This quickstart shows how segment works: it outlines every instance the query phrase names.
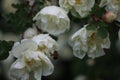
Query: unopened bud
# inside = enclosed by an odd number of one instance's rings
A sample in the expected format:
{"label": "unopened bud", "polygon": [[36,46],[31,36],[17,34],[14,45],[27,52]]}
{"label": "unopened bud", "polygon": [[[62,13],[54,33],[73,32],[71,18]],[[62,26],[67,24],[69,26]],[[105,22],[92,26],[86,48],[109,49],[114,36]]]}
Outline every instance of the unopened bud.
{"label": "unopened bud", "polygon": [[109,23],[113,22],[116,18],[117,17],[115,13],[111,12],[106,12],[103,16],[103,20],[108,23]]}

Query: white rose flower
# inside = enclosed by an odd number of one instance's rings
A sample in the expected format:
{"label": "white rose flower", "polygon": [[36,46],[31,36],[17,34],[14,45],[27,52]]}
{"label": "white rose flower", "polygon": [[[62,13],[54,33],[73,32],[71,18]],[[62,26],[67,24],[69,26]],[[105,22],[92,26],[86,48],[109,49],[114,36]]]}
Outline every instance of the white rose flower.
{"label": "white rose flower", "polygon": [[86,30],[86,27],[84,27],[78,31],[74,34],[73,35],[71,38],[70,43],[71,47],[72,45],[74,57],[75,56],[79,58],[82,59],[86,54],[87,52],[88,57],[95,58],[101,56],[105,54],[103,50],[103,48],[109,48],[110,46],[110,42],[109,37],[108,37],[104,39],[103,39],[98,36],[97,37],[96,31],[92,31]]}
{"label": "white rose flower", "polygon": [[38,45],[38,49],[42,52],[43,52],[48,56],[50,57],[52,53],[55,53],[53,52],[58,50],[58,46],[57,42],[53,39],[47,34],[41,34],[36,36],[35,36],[31,39]]}
{"label": "white rose flower", "polygon": [[30,77],[33,77],[37,80],[41,80],[41,76],[44,75],[42,76],[47,76],[51,74],[52,74],[53,70],[54,70],[54,66],[53,65],[46,55],[43,53],[39,51],[34,51],[28,50],[24,52],[23,51],[23,55],[19,57],[16,58],[18,58],[12,65],[10,69],[10,74],[13,79],[20,80],[29,80]]}
{"label": "white rose flower", "polygon": [[100,7],[106,6],[105,10],[106,8],[106,11],[109,11],[115,13],[117,16],[116,20],[120,22],[120,0],[101,0]]}
{"label": "white rose flower", "polygon": [[74,16],[78,16],[78,15],[82,18],[87,16],[91,10],[92,7],[94,6],[95,0],[59,0],[59,3],[60,7],[61,7],[67,11],[68,12],[70,10]]}
{"label": "white rose flower", "polygon": [[44,76],[50,75],[53,72],[54,68],[51,62],[48,58],[48,56],[52,56],[51,54],[58,49],[58,45],[55,40],[51,38],[48,34],[41,34],[36,36],[35,36],[31,39],[24,39],[20,42],[16,42],[13,47],[11,51],[10,52],[13,56],[17,58],[17,59],[12,65],[10,71],[11,76],[14,78],[22,80],[28,80],[31,75],[30,75],[31,73],[34,74],[34,78],[37,80],[41,80],[41,76],[43,75]]}
{"label": "white rose flower", "polygon": [[53,35],[58,35],[62,33],[63,33],[70,28],[70,21],[68,17],[66,12],[62,9],[60,7],[54,6],[49,6],[44,8],[39,12],[38,12],[34,18],[32,19],[36,21],[36,25],[41,29],[44,31],[45,31]]}
{"label": "white rose flower", "polygon": [[13,54],[14,54],[15,57],[19,57],[21,54],[22,53],[27,50],[38,51],[45,53],[49,58],[54,52],[58,50],[58,46],[57,42],[53,39],[47,34],[41,34],[39,35],[34,36],[32,39],[24,39],[20,42],[16,42],[13,47],[11,51],[9,52]]}

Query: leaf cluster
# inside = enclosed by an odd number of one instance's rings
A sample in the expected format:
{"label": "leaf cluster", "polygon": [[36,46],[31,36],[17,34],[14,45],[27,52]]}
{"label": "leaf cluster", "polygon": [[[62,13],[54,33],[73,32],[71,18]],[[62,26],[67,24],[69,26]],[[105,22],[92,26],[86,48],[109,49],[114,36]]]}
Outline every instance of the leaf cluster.
{"label": "leaf cluster", "polygon": [[6,59],[9,55],[9,51],[10,51],[12,47],[14,42],[12,41],[0,41],[0,60],[2,60]]}
{"label": "leaf cluster", "polygon": [[97,30],[97,35],[103,39],[107,37],[108,36],[108,32],[107,28],[110,26],[103,22],[92,22],[90,23],[89,24],[86,28],[88,29],[86,30]]}
{"label": "leaf cluster", "polygon": [[43,7],[43,1],[36,0],[36,1],[33,6],[29,6],[27,2],[23,1],[20,2],[22,3],[16,4],[11,5],[18,10],[14,13],[4,14],[3,15],[3,16],[6,22],[9,26],[10,27],[10,31],[16,33],[16,34],[20,34],[24,32],[28,27],[32,27],[33,22],[32,19],[36,13],[37,12]]}
{"label": "leaf cluster", "polygon": [[91,11],[91,14],[93,14],[98,17],[101,18],[106,11],[105,12],[105,7],[99,7],[99,5],[97,4],[95,4]]}

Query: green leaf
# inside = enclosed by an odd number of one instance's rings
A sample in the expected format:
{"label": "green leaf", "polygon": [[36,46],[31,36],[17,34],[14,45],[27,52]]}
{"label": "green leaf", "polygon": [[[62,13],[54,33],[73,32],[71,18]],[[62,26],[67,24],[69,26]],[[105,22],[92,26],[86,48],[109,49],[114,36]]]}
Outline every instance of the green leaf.
{"label": "green leaf", "polygon": [[95,4],[93,8],[92,9],[91,15],[92,14],[94,14],[98,17],[102,17],[102,15],[106,12],[104,7],[101,8],[101,6],[100,8],[98,4]]}
{"label": "green leaf", "polygon": [[10,51],[12,47],[14,42],[12,41],[0,41],[0,60],[2,60],[6,59],[9,55],[9,51]]}
{"label": "green leaf", "polygon": [[99,21],[98,26],[105,28],[109,27],[108,24],[104,23],[105,22],[100,22]]}
{"label": "green leaf", "polygon": [[39,0],[35,0],[35,2],[34,6],[31,7],[27,5],[26,0],[22,0],[19,4],[12,4],[13,7],[16,8],[16,12],[14,13],[4,14],[3,12],[3,15],[2,15],[5,21],[5,24],[7,24],[7,26],[3,26],[3,28],[1,25],[0,30],[1,30],[5,32],[11,32],[17,34],[22,34],[27,28],[32,27],[33,22],[32,19],[38,11],[42,9],[44,4],[44,1],[42,0],[43,1]]}
{"label": "green leaf", "polygon": [[103,39],[107,37],[108,36],[108,32],[105,28],[101,27],[97,30],[97,35]]}
{"label": "green leaf", "polygon": [[97,35],[103,39],[107,37],[108,35],[107,27],[108,28],[109,27],[108,24],[107,24],[103,22],[102,22],[98,21],[100,22],[96,21],[91,21],[87,27],[85,28],[88,30],[97,30]]}
{"label": "green leaf", "polygon": [[95,30],[97,27],[95,24],[91,23],[85,28],[88,30]]}

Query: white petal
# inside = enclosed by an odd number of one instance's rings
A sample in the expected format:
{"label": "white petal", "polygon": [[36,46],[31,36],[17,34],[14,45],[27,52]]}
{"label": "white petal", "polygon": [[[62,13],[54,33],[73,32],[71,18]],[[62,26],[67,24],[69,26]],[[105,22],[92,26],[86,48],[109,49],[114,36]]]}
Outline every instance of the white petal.
{"label": "white petal", "polygon": [[47,52],[55,50],[58,50],[58,46],[57,42],[53,39],[47,34],[39,34],[41,35],[34,36],[32,40],[37,43],[39,47],[45,46],[45,52],[47,49]]}
{"label": "white petal", "polygon": [[77,58],[83,59],[86,54],[86,52],[84,52],[78,47],[74,49],[73,47],[73,52],[74,56],[79,57]]}
{"label": "white petal", "polygon": [[14,48],[19,45],[20,45],[20,42],[15,42],[13,46],[13,48]]}
{"label": "white petal", "polygon": [[21,78],[21,80],[29,80],[29,74],[25,73],[27,74],[24,74]]}
{"label": "white petal", "polygon": [[84,27],[82,28],[75,33],[73,35],[71,38],[72,40],[76,38],[77,37],[81,37],[81,40],[83,37],[83,40],[86,40],[86,29]]}
{"label": "white petal", "polygon": [[67,13],[68,13],[70,8],[71,8],[70,3],[69,5],[70,0],[69,1],[67,0],[59,0],[59,4],[61,8],[62,6],[63,10],[64,8]]}
{"label": "white petal", "polygon": [[41,41],[44,41],[48,36],[49,38],[49,34],[42,34],[35,36],[31,39],[39,45]]}
{"label": "white petal", "polygon": [[97,46],[97,45],[94,41],[93,43],[91,42],[93,44],[89,44],[89,48],[88,52],[92,53],[96,50]]}
{"label": "white petal", "polygon": [[20,69],[24,68],[25,66],[25,64],[22,59],[20,59],[16,60],[12,65],[11,68]]}
{"label": "white petal", "polygon": [[27,39],[29,39],[36,35],[37,35],[37,30],[34,28],[29,28],[24,32],[24,36],[23,37]]}
{"label": "white petal", "polygon": [[102,48],[110,48],[111,43],[109,39],[109,37],[107,37],[107,38],[103,40]]}
{"label": "white petal", "polygon": [[80,15],[80,17],[84,18],[85,17],[89,14],[89,10],[85,10],[88,8],[84,7],[82,7],[86,9],[83,9],[78,6],[75,7],[76,12]]}
{"label": "white petal", "polygon": [[38,47],[36,43],[34,41],[30,40],[24,40],[20,43],[22,44],[16,45],[18,46],[13,47],[10,53],[12,53],[15,57],[19,58],[17,57],[21,56],[22,52],[26,51],[27,50],[37,50],[37,46]]}
{"label": "white petal", "polygon": [[42,72],[42,68],[40,68],[34,71],[34,76],[36,80],[41,80]]}
{"label": "white petal", "polygon": [[[87,31],[85,27],[81,28],[80,30],[73,34],[73,36],[71,38],[71,42],[70,43],[73,48],[73,50],[74,56],[75,56],[81,59],[84,57],[88,49],[87,44]],[[86,26],[86,25],[85,24],[85,26]]]}
{"label": "white petal", "polygon": [[46,76],[52,74],[54,69],[54,66],[53,65],[47,56],[43,54],[39,54],[42,61],[43,61],[42,70],[43,68],[42,72],[43,70],[42,75]]}
{"label": "white petal", "polygon": [[101,7],[103,7],[107,4],[107,0],[101,0],[100,4],[98,5]]}
{"label": "white petal", "polygon": [[15,79],[18,80],[29,80],[29,74],[24,70],[26,69],[16,69],[11,67],[10,70],[10,76]]}
{"label": "white petal", "polygon": [[105,53],[101,47],[97,47],[95,51],[91,53],[89,52],[87,53],[88,57],[90,57],[94,59],[94,58],[99,57],[105,55]]}

